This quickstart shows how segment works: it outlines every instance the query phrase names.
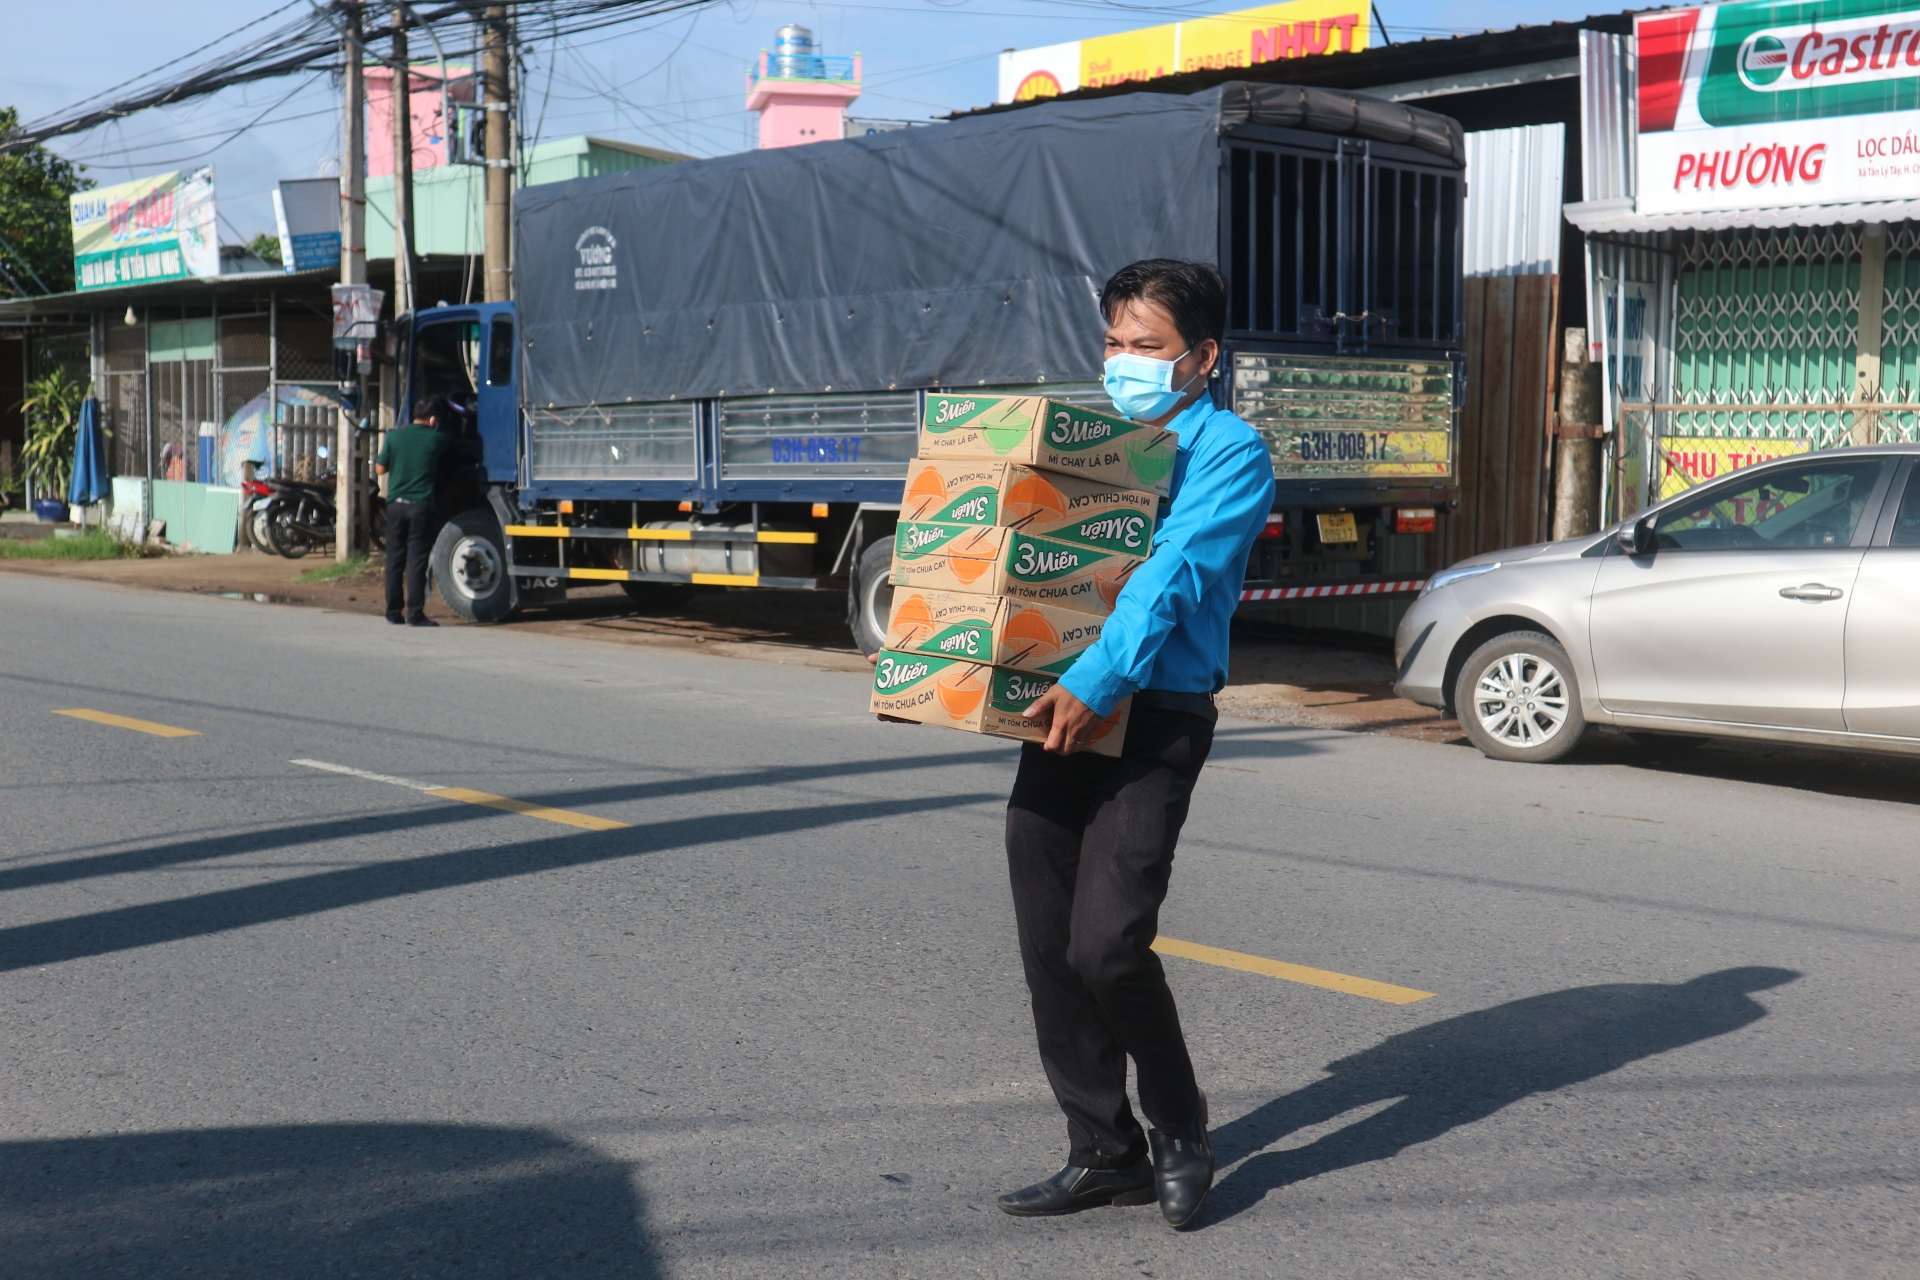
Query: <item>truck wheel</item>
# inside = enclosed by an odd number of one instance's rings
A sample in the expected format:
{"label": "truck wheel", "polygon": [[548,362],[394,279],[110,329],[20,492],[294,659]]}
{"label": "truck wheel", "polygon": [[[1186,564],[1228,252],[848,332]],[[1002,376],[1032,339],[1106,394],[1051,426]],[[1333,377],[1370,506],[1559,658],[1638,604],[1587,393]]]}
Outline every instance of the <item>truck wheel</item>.
{"label": "truck wheel", "polygon": [[491,510],[475,507],[449,520],[440,531],[432,553],[431,566],[442,598],[460,617],[475,623],[495,623],[505,620],[513,612],[514,602],[502,530]]}
{"label": "truck wheel", "polygon": [[871,543],[859,556],[850,586],[848,623],[854,639],[864,655],[871,656],[882,648],[891,611],[892,591],[890,576],[893,548],[891,538]]}
{"label": "truck wheel", "polygon": [[1470,741],[1491,759],[1543,763],[1559,759],[1573,749],[1585,732],[1586,725],[1570,660],[1564,649],[1548,635],[1530,630],[1502,634],[1482,645],[1466,660],[1455,687],[1454,705],[1462,728]]}
{"label": "truck wheel", "polygon": [[668,609],[683,605],[694,597],[697,589],[691,584],[626,580],[618,584],[633,603],[644,609]]}

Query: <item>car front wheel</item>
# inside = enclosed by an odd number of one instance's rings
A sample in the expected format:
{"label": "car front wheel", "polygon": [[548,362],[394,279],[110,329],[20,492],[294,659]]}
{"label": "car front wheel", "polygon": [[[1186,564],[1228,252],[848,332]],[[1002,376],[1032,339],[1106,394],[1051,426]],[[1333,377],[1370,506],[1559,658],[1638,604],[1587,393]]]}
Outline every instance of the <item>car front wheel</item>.
{"label": "car front wheel", "polygon": [[1575,747],[1587,728],[1570,659],[1560,644],[1545,633],[1520,631],[1500,635],[1477,648],[1463,666],[1456,685],[1454,703],[1460,723],[1470,741],[1488,757],[1506,761],[1545,763],[1561,758]]}

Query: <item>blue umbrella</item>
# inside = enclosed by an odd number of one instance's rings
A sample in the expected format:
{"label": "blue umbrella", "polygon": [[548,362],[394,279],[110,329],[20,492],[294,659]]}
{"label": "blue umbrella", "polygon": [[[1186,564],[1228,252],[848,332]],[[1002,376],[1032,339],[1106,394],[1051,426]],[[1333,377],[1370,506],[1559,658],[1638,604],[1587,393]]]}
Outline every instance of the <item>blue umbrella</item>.
{"label": "blue umbrella", "polygon": [[86,507],[102,500],[110,494],[110,478],[107,473],[106,452],[97,399],[89,395],[82,403],[76,430],[76,449],[68,498],[69,505]]}

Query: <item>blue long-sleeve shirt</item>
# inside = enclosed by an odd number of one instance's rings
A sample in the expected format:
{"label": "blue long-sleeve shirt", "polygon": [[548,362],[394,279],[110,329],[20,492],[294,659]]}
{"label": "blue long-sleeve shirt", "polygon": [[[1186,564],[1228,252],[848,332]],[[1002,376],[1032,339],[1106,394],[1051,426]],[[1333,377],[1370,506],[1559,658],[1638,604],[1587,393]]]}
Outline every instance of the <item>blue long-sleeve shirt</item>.
{"label": "blue long-sleeve shirt", "polygon": [[1248,555],[1270,512],[1275,486],[1271,457],[1264,441],[1247,423],[1203,397],[1167,425],[1179,438],[1170,501],[1152,539],[1152,554],[1122,589],[1099,640],[1081,654],[1060,682],[1099,716],[1108,715],[1117,700],[1141,688],[1210,694],[1225,686],[1228,668],[1230,619],[1239,601]]}

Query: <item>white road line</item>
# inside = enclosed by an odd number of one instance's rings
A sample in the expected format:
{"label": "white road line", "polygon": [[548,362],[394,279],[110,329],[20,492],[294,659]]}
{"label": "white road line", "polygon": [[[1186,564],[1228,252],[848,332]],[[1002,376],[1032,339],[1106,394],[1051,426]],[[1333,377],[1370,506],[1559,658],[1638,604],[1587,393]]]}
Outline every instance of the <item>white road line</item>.
{"label": "white road line", "polygon": [[445,789],[443,784],[429,783],[373,772],[338,764],[309,759],[290,760],[291,764],[355,777],[360,779],[384,783],[424,792],[431,792]]}

